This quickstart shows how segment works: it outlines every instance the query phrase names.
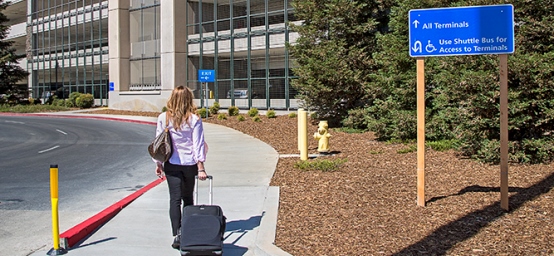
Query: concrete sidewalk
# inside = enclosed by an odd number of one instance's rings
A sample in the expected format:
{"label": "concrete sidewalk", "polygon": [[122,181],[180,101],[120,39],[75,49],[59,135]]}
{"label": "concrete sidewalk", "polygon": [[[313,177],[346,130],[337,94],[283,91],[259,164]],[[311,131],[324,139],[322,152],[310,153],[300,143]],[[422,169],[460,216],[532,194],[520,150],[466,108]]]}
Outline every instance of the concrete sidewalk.
{"label": "concrete sidewalk", "polygon": [[[214,176],[214,204],[221,206],[227,219],[223,254],[227,256],[242,255],[290,255],[274,245],[279,199],[279,188],[268,186],[276,167],[279,155],[272,147],[250,136],[223,126],[204,123],[205,135],[209,150],[206,166],[208,174]],[[114,217],[92,232],[79,243],[68,250],[67,255],[78,255],[82,256],[93,255],[180,255],[179,251],[171,248],[172,239],[169,216],[169,195],[166,182],[163,181],[137,198],[124,208]],[[155,123],[156,118],[148,117],[83,114],[78,112],[47,113],[46,115],[88,118],[94,118],[146,123]],[[199,183],[199,204],[208,203],[208,182],[204,181]],[[30,255],[47,255],[47,251],[39,251]],[[151,172],[155,172],[153,163]]]}

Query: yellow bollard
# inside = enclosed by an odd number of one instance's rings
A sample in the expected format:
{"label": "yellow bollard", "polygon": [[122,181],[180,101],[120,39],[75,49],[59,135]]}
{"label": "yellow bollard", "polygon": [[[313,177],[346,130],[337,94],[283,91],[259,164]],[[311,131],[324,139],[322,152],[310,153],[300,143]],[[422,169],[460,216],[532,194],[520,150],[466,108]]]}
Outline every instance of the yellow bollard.
{"label": "yellow bollard", "polygon": [[46,254],[51,255],[61,255],[67,253],[67,252],[64,248],[60,248],[59,243],[60,239],[59,234],[59,229],[58,206],[58,165],[50,165],[50,185],[51,195],[52,217],[52,226],[53,244],[53,248]]}
{"label": "yellow bollard", "polygon": [[298,129],[299,135],[299,140],[300,160],[304,161],[308,159],[308,146],[307,125],[307,111],[302,110],[304,109],[299,109],[299,116],[298,114],[299,121],[298,119],[299,125]]}
{"label": "yellow bollard", "polygon": [[301,129],[301,112],[304,111],[302,108],[299,108],[297,111],[297,131],[298,136],[297,141],[298,149],[300,152],[301,148],[300,146],[302,130]]}

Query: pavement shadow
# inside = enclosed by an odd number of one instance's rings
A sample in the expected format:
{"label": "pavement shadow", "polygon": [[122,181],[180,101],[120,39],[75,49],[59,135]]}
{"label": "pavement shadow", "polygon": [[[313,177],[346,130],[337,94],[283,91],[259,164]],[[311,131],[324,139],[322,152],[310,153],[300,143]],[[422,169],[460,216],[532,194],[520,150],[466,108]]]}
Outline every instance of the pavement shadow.
{"label": "pavement shadow", "polygon": [[[81,242],[78,243],[72,247],[67,250],[70,251],[76,249],[82,248],[94,245],[106,242],[117,239],[117,237],[110,237],[106,238],[99,240],[84,244]],[[85,241],[85,239],[81,240],[84,241]]]}
{"label": "pavement shadow", "polygon": [[236,234],[240,234],[241,235],[230,244],[234,244],[247,233],[260,225],[262,217],[265,213],[265,212],[261,215],[255,216],[251,216],[251,217],[245,220],[237,220],[231,221],[226,223],[226,233],[228,232],[230,233],[226,235],[225,239],[229,238],[232,235]]}
{"label": "pavement shadow", "polygon": [[[550,191],[554,186],[554,173],[539,182],[527,188],[513,188],[518,193],[509,197],[509,211],[507,212],[502,209],[499,202],[493,204],[488,206],[483,209],[475,211],[447,224],[440,227],[431,234],[416,243],[409,246],[394,254],[395,256],[406,255],[446,255],[449,249],[453,248],[457,244],[466,240],[474,236],[483,228],[504,215],[514,211],[519,208],[526,202],[530,201]],[[499,188],[491,188],[485,187],[471,186],[461,191],[463,193],[471,192],[494,191],[499,191]]]}
{"label": "pavement shadow", "polygon": [[[245,220],[238,220],[230,221],[226,223],[226,234],[224,238],[224,254],[227,256],[235,256],[244,255],[248,250],[248,248],[242,247],[235,244],[249,232],[260,225],[261,219],[265,212],[258,216],[252,216]],[[232,239],[232,242],[227,240]]]}

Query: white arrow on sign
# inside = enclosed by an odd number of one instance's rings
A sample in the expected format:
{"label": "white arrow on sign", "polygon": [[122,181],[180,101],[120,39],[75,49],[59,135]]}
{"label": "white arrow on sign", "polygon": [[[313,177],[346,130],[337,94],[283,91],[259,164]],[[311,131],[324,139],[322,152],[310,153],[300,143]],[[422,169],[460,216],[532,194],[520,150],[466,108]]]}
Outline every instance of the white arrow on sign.
{"label": "white arrow on sign", "polygon": [[414,25],[416,29],[419,23],[419,21],[418,20],[414,20],[413,25],[414,23]]}
{"label": "white arrow on sign", "polygon": [[422,43],[420,41],[416,41],[414,44],[414,46],[412,48],[413,51],[416,52],[422,52]]}

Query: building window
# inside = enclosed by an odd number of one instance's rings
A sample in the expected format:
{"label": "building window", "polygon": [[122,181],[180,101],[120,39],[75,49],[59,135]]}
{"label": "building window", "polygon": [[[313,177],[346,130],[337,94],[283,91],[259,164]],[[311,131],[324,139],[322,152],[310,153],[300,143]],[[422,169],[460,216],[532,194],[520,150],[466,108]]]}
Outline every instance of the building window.
{"label": "building window", "polygon": [[108,6],[107,1],[95,0],[69,0],[65,1],[28,1],[31,10],[28,15],[27,30],[28,37],[27,60],[28,70],[31,74],[30,85],[33,97],[47,100],[49,96],[56,96],[60,98],[67,98],[71,92],[91,93],[97,99],[101,99],[100,104],[104,104],[103,100],[107,99],[108,49]]}
{"label": "building window", "polygon": [[160,53],[160,7],[158,1],[149,1],[138,4],[134,1],[132,7],[139,6],[140,8],[131,9],[130,14],[130,42],[131,46],[130,67],[130,80],[131,82],[129,90],[134,91],[144,91],[161,90]]}
{"label": "building window", "polygon": [[220,102],[221,106],[230,105],[246,108],[255,107],[263,109],[272,108],[291,108],[290,99],[294,99],[296,92],[289,87],[292,71],[285,44],[289,37],[287,22],[296,21],[289,3],[292,0],[234,0],[218,1],[188,0],[186,13],[187,17],[187,85],[195,90],[195,97],[204,99],[205,95],[197,79],[197,69],[214,69],[216,73],[216,81],[208,86],[214,98]]}

